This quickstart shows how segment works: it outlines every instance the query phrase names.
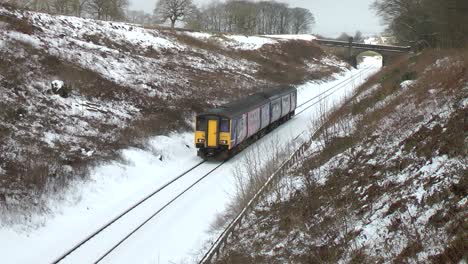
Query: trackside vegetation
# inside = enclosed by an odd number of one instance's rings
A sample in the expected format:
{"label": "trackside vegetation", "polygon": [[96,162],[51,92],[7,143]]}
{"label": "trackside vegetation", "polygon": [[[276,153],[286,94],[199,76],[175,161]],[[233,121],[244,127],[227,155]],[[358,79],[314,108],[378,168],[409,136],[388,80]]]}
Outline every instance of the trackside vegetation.
{"label": "trackside vegetation", "polygon": [[374,76],[340,107],[329,113],[322,113],[313,125],[321,129],[311,138],[314,142],[305,159],[285,176],[282,185],[266,199],[259,203],[230,242],[216,263],[369,263],[391,262],[458,263],[468,257],[467,209],[468,169],[468,119],[468,49],[439,51],[427,50],[386,68]]}

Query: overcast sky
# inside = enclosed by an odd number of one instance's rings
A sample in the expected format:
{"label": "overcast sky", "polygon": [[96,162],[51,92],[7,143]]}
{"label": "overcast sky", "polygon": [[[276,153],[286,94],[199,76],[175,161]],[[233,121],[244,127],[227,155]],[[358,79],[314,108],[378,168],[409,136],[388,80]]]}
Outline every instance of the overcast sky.
{"label": "overcast sky", "polygon": [[[315,15],[317,22],[312,32],[329,37],[337,37],[340,33],[345,32],[349,34],[353,34],[358,30],[362,31],[365,35],[370,35],[379,33],[383,30],[379,18],[375,15],[374,11],[369,9],[370,4],[375,0],[281,0],[277,1],[287,3],[292,7],[301,7],[309,9]],[[151,14],[157,0],[130,0],[130,9],[137,10],[142,10]],[[211,2],[211,0],[193,0],[199,5]]]}

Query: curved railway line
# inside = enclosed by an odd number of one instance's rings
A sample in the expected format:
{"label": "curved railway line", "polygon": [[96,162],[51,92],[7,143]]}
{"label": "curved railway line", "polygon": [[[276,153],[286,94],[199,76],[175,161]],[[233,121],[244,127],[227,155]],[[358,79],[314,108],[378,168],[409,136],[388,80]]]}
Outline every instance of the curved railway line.
{"label": "curved railway line", "polygon": [[[112,236],[106,233],[112,233],[111,229],[120,222],[124,223],[129,222],[132,217],[137,218],[139,208],[151,203],[157,196],[163,192],[167,192],[174,193],[171,198],[167,199],[155,209],[152,214],[146,216],[144,220],[139,219],[139,225],[127,228],[127,232],[118,239],[113,239],[112,245],[107,246],[99,255],[94,257],[93,263],[99,263],[124,243],[129,238],[165,209],[191,189],[219,168],[225,164],[225,162],[213,162],[201,161],[181,174],[159,187],[154,191],[135,203],[126,210],[119,214],[95,231],[88,235],[74,246],[55,259],[52,263],[62,263],[72,259],[74,254],[79,254],[79,251],[88,244],[93,245],[94,240],[105,239]],[[350,77],[302,103],[297,106],[297,111],[296,116],[301,114],[308,109],[321,102],[332,94],[358,79],[362,77],[362,74],[370,71],[373,67],[367,67]],[[179,183],[182,178],[186,178],[191,176],[195,178],[188,184]]]}

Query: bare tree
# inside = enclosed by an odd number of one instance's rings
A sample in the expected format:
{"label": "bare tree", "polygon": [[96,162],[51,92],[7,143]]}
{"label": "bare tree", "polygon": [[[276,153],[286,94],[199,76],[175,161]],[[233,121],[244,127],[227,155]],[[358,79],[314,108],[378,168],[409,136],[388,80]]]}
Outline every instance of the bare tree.
{"label": "bare tree", "polygon": [[310,32],[311,28],[315,23],[315,18],[311,12],[307,9],[301,8],[293,8],[291,11],[291,16],[292,24],[291,22],[292,29],[292,33],[297,34],[302,33],[306,33]]}
{"label": "bare tree", "polygon": [[54,13],[61,14],[69,14],[71,10],[72,5],[72,1],[70,0],[51,0],[50,3],[52,9]]}
{"label": "bare tree", "polygon": [[51,6],[49,1],[47,0],[32,0],[31,2],[27,3],[24,7],[30,8],[31,10],[41,12],[51,12]]}
{"label": "bare tree", "polygon": [[156,3],[156,7],[153,13],[164,22],[169,19],[171,22],[171,28],[174,28],[177,21],[182,21],[189,16],[192,11],[195,7],[193,4],[192,0],[160,0]]}
{"label": "bare tree", "polygon": [[186,24],[185,27],[189,29],[200,31],[203,30],[202,24],[203,18],[204,20],[203,15],[198,8],[194,8],[190,13],[185,19]]}
{"label": "bare tree", "polygon": [[300,8],[289,8],[288,4],[274,1],[260,1],[258,2],[250,0],[233,0],[223,3],[218,1],[212,2],[201,9],[200,24],[200,28],[210,31],[249,34],[288,34],[307,33],[315,22],[313,15],[309,10]]}
{"label": "bare tree", "polygon": [[90,2],[90,0],[73,0],[72,5],[72,9],[75,16],[81,17],[87,8]]}
{"label": "bare tree", "polygon": [[468,2],[465,0],[447,0],[443,1],[437,0],[376,0],[372,6],[382,18],[389,32],[394,35],[399,43],[413,45],[417,47],[464,47],[468,41]]}
{"label": "bare tree", "polygon": [[342,33],[341,33],[339,37],[336,38],[336,40],[344,41],[348,41],[351,36],[344,32]]}
{"label": "bare tree", "polygon": [[357,30],[353,38],[353,41],[358,43],[362,43],[364,40],[364,38],[362,32],[358,30],[358,32]]}
{"label": "bare tree", "polygon": [[128,5],[128,0],[89,0],[89,7],[90,11],[96,19],[107,20],[120,20],[126,17],[124,11]]}
{"label": "bare tree", "polygon": [[126,21],[132,23],[139,24],[143,24],[141,21],[145,14],[143,11],[131,10],[127,10],[126,13]]}

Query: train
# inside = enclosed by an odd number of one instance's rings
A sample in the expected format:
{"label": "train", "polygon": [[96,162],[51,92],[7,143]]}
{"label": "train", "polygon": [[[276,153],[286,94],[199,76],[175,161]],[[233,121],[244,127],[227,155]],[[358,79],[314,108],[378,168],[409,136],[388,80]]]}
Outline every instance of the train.
{"label": "train", "polygon": [[244,148],[274,129],[294,116],[297,105],[297,89],[289,85],[289,87],[278,87],[253,94],[239,100],[225,104],[219,107],[209,109],[204,112],[196,114],[195,119],[195,145],[197,149],[197,155],[206,160],[227,160]]}

